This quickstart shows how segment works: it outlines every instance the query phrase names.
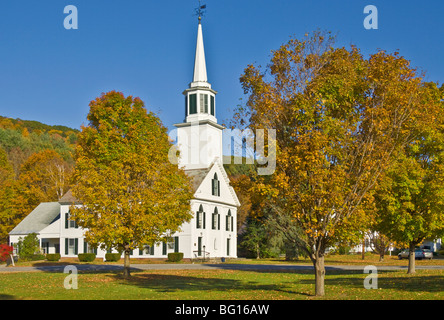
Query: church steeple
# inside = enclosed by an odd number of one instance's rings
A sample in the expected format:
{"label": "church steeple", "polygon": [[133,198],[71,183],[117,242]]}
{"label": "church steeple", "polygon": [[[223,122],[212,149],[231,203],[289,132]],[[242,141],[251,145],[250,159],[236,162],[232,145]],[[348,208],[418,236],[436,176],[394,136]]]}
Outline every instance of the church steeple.
{"label": "church steeple", "polygon": [[190,86],[203,85],[203,86],[208,85],[207,81],[207,77],[205,57],[201,22],[199,17],[197,40],[195,55],[194,72],[193,77],[193,81]]}
{"label": "church steeple", "polygon": [[199,6],[197,12],[199,15],[199,19],[195,57],[193,79],[188,88],[183,93],[185,97],[185,119],[184,123],[174,124],[177,128],[177,142],[180,152],[179,166],[187,170],[196,169],[205,169],[210,167],[215,160],[222,161],[222,134],[224,127],[217,123],[216,114],[216,106],[215,99],[217,92],[211,88],[211,84],[208,82],[205,58],[201,18],[203,6]]}
{"label": "church steeple", "polygon": [[199,20],[197,34],[197,38],[195,55],[194,66],[193,79],[188,88],[182,93],[186,96],[185,103],[185,122],[190,122],[206,120],[217,123],[216,114],[215,95],[216,97],[217,92],[211,88],[211,84],[208,82],[206,64],[204,46],[202,27],[201,21],[201,17],[199,14]]}

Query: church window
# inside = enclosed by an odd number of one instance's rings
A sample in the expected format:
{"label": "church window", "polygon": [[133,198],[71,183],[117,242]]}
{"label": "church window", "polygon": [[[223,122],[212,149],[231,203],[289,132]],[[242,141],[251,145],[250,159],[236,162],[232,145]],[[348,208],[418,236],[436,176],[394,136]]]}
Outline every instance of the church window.
{"label": "church window", "polygon": [[231,214],[231,210],[229,210],[227,215],[226,218],[226,231],[233,231],[233,216]]}
{"label": "church window", "polygon": [[71,214],[70,212],[66,212],[65,215],[65,229],[76,228],[78,228],[78,226],[74,219],[72,219]]}
{"label": "church window", "polygon": [[201,228],[205,229],[205,225],[206,221],[205,213],[203,210],[202,204],[201,206],[200,204],[199,210],[196,214],[196,228]]}
{"label": "church window", "polygon": [[196,114],[197,112],[197,95],[195,94],[190,94],[189,96],[190,114]]}
{"label": "church window", "polygon": [[175,237],[174,238],[174,251],[175,253],[179,252],[179,237],[177,236]]}
{"label": "church window", "polygon": [[212,215],[212,229],[215,230],[220,230],[220,215],[219,215],[217,207],[216,207]]}
{"label": "church window", "polygon": [[215,98],[214,96],[210,96],[210,103],[211,101],[210,105],[211,115],[213,115],[214,117],[215,113]]}
{"label": "church window", "polygon": [[154,245],[145,245],[141,248],[139,248],[139,255],[154,255]]}
{"label": "church window", "polygon": [[219,181],[216,173],[215,172],[214,177],[212,180],[212,195],[216,196],[220,196],[220,181]]}
{"label": "church window", "polygon": [[206,94],[200,94],[200,113],[208,113],[208,95]]}
{"label": "church window", "polygon": [[78,253],[78,238],[65,238],[65,254],[68,255],[77,255]]}
{"label": "church window", "polygon": [[[86,253],[92,253],[97,254],[97,247],[95,247],[88,243],[84,240],[83,252]],[[109,253],[111,253],[111,249],[109,249]]]}

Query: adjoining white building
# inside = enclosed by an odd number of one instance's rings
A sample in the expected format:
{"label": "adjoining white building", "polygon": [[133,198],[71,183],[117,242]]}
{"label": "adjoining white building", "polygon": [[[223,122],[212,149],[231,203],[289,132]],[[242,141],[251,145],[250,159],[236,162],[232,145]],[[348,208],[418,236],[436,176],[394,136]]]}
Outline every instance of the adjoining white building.
{"label": "adjoining white building", "polygon": [[[185,258],[212,257],[237,257],[237,209],[240,204],[222,164],[222,132],[224,127],[217,123],[215,97],[217,92],[212,89],[207,77],[201,22],[199,18],[193,80],[183,93],[185,97],[185,123],[176,124],[178,147],[182,155],[177,164],[193,179],[194,197],[191,201],[191,209],[194,215],[191,221],[182,225],[181,231],[173,235],[174,241],[169,243],[162,242],[151,247],[147,246],[142,250],[137,249],[132,252],[131,258],[166,258],[169,252],[182,252]],[[60,253],[62,257],[75,257],[80,253],[95,252],[98,258],[105,258],[106,250],[94,249],[85,241],[84,230],[76,225],[69,217],[69,209],[72,204],[81,205],[68,191],[59,202],[41,203],[9,233],[11,245],[18,243],[20,237],[24,238],[27,234],[37,233],[43,253]]]}

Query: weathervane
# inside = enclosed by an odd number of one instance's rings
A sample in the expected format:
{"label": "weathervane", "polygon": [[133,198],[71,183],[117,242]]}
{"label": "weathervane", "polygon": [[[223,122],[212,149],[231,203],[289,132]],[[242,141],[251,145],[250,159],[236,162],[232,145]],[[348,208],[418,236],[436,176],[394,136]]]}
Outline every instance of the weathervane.
{"label": "weathervane", "polygon": [[200,23],[202,17],[205,12],[204,9],[206,9],[206,5],[201,5],[201,0],[199,0],[199,4],[198,8],[195,8],[196,15],[198,16],[199,22]]}

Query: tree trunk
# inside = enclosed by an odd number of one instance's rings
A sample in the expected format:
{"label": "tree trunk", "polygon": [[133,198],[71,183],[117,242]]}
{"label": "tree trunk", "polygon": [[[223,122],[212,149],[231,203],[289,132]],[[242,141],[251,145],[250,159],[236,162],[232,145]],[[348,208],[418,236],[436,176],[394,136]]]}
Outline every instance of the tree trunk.
{"label": "tree trunk", "polygon": [[410,274],[414,274],[415,272],[415,243],[411,242],[409,246],[409,260],[408,269],[407,273]]}
{"label": "tree trunk", "polygon": [[364,237],[362,244],[362,257],[361,255],[362,260],[365,260],[365,239]]}
{"label": "tree trunk", "polygon": [[130,250],[129,245],[125,245],[124,256],[124,264],[123,277],[127,279],[131,276],[130,271]]}
{"label": "tree trunk", "polygon": [[379,261],[383,261],[384,259],[386,248],[386,242],[384,238],[382,237],[380,237],[378,243],[378,248],[380,257]]}
{"label": "tree trunk", "polygon": [[318,296],[324,296],[325,294],[325,272],[324,255],[318,254],[316,254],[312,260],[315,270],[315,295]]}

